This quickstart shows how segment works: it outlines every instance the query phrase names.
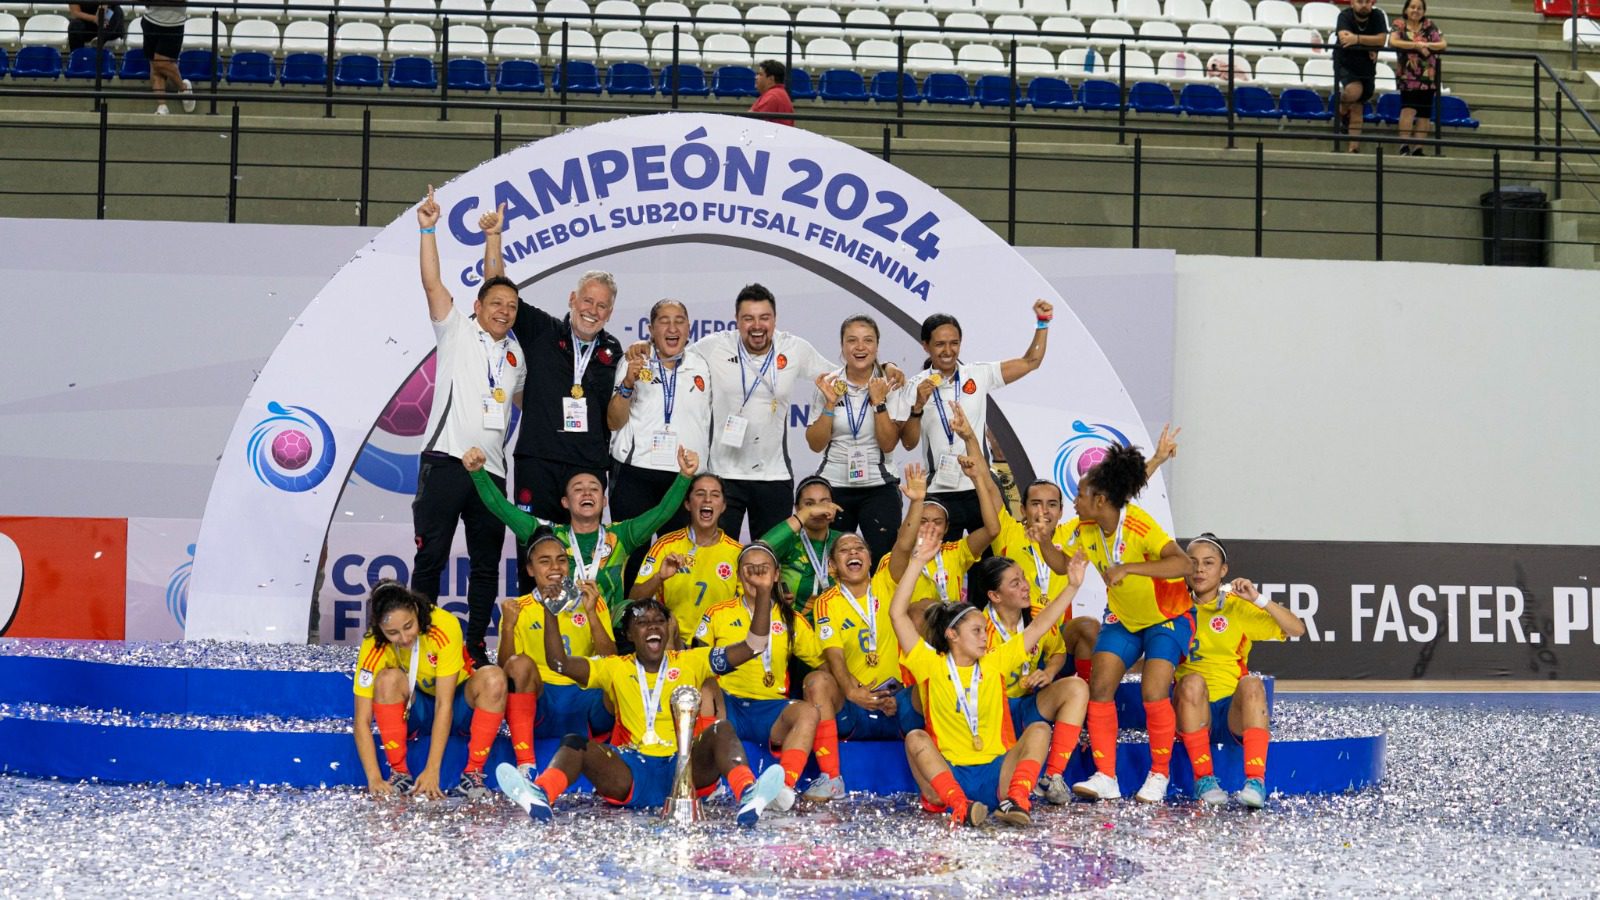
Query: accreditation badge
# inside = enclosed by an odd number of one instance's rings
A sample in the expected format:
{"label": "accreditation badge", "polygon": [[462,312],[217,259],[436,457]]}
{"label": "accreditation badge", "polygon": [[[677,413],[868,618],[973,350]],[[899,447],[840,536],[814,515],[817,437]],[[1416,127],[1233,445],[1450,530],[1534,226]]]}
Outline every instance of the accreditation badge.
{"label": "accreditation badge", "polygon": [[563,422],[563,431],[570,432],[585,432],[589,430],[588,424],[589,412],[587,402],[582,399],[569,397],[562,400]]}

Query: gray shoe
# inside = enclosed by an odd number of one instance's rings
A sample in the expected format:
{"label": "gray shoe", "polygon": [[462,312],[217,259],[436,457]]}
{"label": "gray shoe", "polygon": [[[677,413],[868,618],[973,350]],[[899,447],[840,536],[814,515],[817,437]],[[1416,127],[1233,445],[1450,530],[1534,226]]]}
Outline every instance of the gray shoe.
{"label": "gray shoe", "polygon": [[1036,786],[1035,793],[1043,798],[1052,805],[1065,805],[1071,801],[1073,794],[1061,774],[1047,774],[1042,777]]}
{"label": "gray shoe", "polygon": [[808,786],[802,797],[816,803],[823,803],[837,799],[841,799],[845,796],[846,790],[842,777],[821,775]]}

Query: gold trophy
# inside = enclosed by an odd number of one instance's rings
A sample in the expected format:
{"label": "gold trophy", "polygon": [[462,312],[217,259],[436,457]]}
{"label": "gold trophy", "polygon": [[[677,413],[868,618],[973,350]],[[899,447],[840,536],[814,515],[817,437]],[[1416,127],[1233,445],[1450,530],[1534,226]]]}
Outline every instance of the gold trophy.
{"label": "gold trophy", "polygon": [[677,744],[676,767],[671,789],[664,805],[662,813],[664,819],[682,825],[701,820],[701,811],[693,782],[690,755],[694,738],[693,731],[699,708],[699,692],[694,686],[684,685],[676,688],[669,698]]}

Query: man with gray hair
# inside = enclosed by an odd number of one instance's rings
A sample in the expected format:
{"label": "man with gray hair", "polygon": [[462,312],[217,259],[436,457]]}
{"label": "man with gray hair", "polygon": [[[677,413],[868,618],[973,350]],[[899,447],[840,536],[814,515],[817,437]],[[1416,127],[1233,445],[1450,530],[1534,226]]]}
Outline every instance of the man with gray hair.
{"label": "man with gray hair", "polygon": [[[568,480],[580,471],[595,475],[605,488],[611,463],[606,412],[616,379],[616,368],[623,355],[620,343],[605,329],[614,307],[618,289],[610,273],[598,270],[584,271],[569,297],[569,313],[560,319],[522,300],[519,305],[514,332],[527,357],[529,376],[523,406],[523,417],[515,447],[512,501],[521,509],[546,521],[568,524],[570,515],[561,503]],[[495,210],[479,219],[486,237],[484,278],[504,275],[501,237],[503,210]],[[531,583],[520,586],[523,594],[531,590]]]}

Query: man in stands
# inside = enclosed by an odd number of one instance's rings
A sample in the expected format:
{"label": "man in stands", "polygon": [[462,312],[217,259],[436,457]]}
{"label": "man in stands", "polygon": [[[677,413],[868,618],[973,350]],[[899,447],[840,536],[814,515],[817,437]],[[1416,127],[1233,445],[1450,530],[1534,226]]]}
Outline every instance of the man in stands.
{"label": "man in stands", "polygon": [[1346,122],[1352,139],[1348,148],[1351,153],[1359,152],[1359,138],[1363,122],[1363,104],[1373,97],[1375,90],[1375,75],[1378,50],[1386,45],[1389,29],[1388,17],[1380,10],[1374,9],[1374,0],[1351,0],[1350,6],[1340,12],[1336,24],[1337,47],[1333,54],[1334,75],[1338,93],[1337,121]]}
{"label": "man in stands", "polygon": [[[759,62],[756,78],[756,86],[760,95],[749,111],[761,113],[794,113],[794,107],[785,85],[787,71],[783,63],[773,58]],[[791,126],[795,124],[793,118],[778,118],[768,120]]]}

